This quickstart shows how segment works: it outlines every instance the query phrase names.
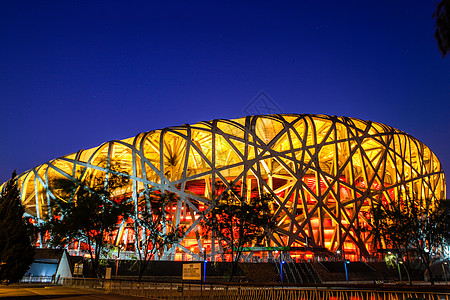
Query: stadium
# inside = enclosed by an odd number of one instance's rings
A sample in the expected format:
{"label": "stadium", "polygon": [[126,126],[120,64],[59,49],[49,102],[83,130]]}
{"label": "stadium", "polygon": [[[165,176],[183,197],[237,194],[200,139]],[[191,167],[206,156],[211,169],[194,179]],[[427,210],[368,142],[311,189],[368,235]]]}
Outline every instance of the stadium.
{"label": "stadium", "polygon": [[[124,166],[122,175],[130,178],[129,185],[116,191],[117,198],[127,194],[136,209],[133,217],[118,224],[110,241],[116,245],[124,245],[127,253],[139,252],[141,230],[135,230],[133,223],[139,216],[140,209],[155,191],[168,191],[178,196],[168,220],[173,224],[185,226],[186,230],[180,241],[161,255],[160,260],[199,260],[206,257],[212,261],[231,260],[218,241],[201,235],[200,223],[211,205],[224,193],[233,190],[246,200],[264,194],[272,194],[274,215],[277,219],[276,227],[270,236],[265,249],[289,249],[288,254],[293,258],[307,259],[321,252],[335,253],[340,250],[350,259],[367,258],[374,254],[370,229],[372,220],[370,210],[377,203],[386,204],[398,199],[413,198],[437,200],[446,198],[444,171],[435,154],[424,144],[408,134],[383,124],[346,117],[304,114],[279,114],[250,116],[231,120],[221,119],[149,131],[128,139],[109,141],[97,147],[60,157],[20,174],[17,178],[22,202],[28,216],[44,221],[52,216],[51,199],[58,196],[49,183],[54,179],[63,177],[73,180],[82,180],[87,176],[106,177],[111,170],[107,166],[114,161]],[[243,257],[264,259],[276,255],[271,251],[248,251]],[[84,248],[82,240],[68,245],[70,253],[82,254]],[[36,246],[44,246],[46,236],[40,236]]]}

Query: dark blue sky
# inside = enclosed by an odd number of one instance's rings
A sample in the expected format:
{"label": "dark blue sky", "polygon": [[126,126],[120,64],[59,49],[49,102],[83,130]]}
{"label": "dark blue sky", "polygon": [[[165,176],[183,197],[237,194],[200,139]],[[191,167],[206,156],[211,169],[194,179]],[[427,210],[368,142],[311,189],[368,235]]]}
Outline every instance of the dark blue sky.
{"label": "dark blue sky", "polygon": [[285,113],[317,113],[348,116],[381,122],[407,132],[422,141],[434,151],[443,164],[446,174],[450,174],[450,57],[442,60],[433,37],[433,1],[279,1],[275,2],[245,1],[157,1],[14,1],[0,0],[0,182],[7,180],[14,168],[20,173],[59,156],[96,146],[108,140],[128,138],[144,131],[217,118],[233,118],[245,116],[244,107],[263,90]]}

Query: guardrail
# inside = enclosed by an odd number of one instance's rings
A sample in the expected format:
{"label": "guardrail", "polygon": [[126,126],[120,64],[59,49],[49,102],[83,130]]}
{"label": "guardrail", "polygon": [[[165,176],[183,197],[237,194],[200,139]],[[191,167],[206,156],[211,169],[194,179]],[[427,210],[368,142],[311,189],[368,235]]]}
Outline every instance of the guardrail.
{"label": "guardrail", "polygon": [[427,286],[417,290],[397,290],[361,289],[342,286],[342,288],[318,287],[270,286],[231,285],[212,283],[201,284],[193,283],[171,283],[94,279],[72,278],[65,278],[62,283],[66,287],[106,291],[117,294],[144,297],[155,299],[209,299],[232,300],[236,299],[249,300],[276,300],[280,299],[287,300],[377,300],[413,300],[417,299],[426,300],[450,300],[450,293],[447,291],[426,291]]}

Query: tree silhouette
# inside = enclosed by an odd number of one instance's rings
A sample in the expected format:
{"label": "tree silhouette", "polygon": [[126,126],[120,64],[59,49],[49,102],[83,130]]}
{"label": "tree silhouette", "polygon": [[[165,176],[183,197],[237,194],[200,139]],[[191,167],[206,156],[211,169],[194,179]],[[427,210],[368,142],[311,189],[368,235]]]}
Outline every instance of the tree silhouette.
{"label": "tree silhouette", "polygon": [[132,206],[126,197],[122,197],[118,198],[114,196],[116,190],[125,188],[129,182],[129,178],[125,176],[119,165],[113,165],[108,167],[109,171],[108,176],[103,177],[92,175],[82,177],[82,180],[75,180],[67,178],[60,178],[54,179],[51,183],[52,189],[57,196],[53,201],[52,206],[54,209],[54,217],[45,224],[42,229],[49,232],[50,236],[50,244],[56,246],[65,246],[74,240],[82,241],[87,243],[91,261],[93,275],[99,276],[99,260],[104,246],[108,239],[109,233],[116,229],[118,222],[122,219],[126,219],[132,212]]}
{"label": "tree silhouette", "polygon": [[271,206],[274,199],[269,195],[264,195],[252,198],[248,201],[236,191],[232,191],[222,193],[222,198],[215,204],[210,213],[205,216],[205,220],[201,223],[202,229],[202,235],[207,236],[215,235],[223,247],[224,251],[229,251],[234,262],[231,275],[229,280],[232,281],[235,272],[245,246],[258,246],[263,245],[268,246],[267,233],[274,229],[275,225],[274,215]]}
{"label": "tree silhouette", "polygon": [[416,258],[421,260],[425,265],[430,277],[431,284],[434,284],[433,273],[432,275],[431,265],[435,260],[442,256],[444,248],[449,242],[449,200],[434,201],[422,200],[405,199],[385,206],[378,205],[373,211],[374,225],[372,229],[375,238],[379,239],[379,243],[374,243],[380,246],[384,243],[387,248],[392,249],[402,257],[406,255],[406,263],[409,265],[410,258]]}
{"label": "tree silhouette", "polygon": [[12,283],[20,280],[28,269],[32,262],[35,251],[31,241],[32,225],[23,217],[24,211],[20,198],[19,190],[17,184],[16,172],[14,171],[11,178],[6,184],[0,196],[0,281],[6,280]]}
{"label": "tree silhouette", "polygon": [[142,212],[137,220],[135,229],[138,230],[137,225],[139,225],[143,231],[142,238],[140,242],[139,261],[139,280],[141,279],[144,272],[147,268],[150,261],[156,256],[163,254],[164,248],[169,248],[181,238],[185,231],[185,227],[175,227],[172,222],[173,221],[167,218],[172,215],[172,208],[175,201],[176,204],[176,194],[167,192],[162,194],[156,193],[151,195],[151,197],[142,208]]}
{"label": "tree silhouette", "polygon": [[440,53],[444,58],[450,51],[450,0],[441,0],[437,5],[436,9],[433,14],[433,18],[435,18],[435,31],[434,36],[437,42]]}

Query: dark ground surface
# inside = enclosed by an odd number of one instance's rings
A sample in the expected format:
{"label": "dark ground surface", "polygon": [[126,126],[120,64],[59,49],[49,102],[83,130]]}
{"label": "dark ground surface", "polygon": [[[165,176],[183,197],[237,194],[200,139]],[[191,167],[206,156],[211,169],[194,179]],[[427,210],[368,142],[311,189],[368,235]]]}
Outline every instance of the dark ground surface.
{"label": "dark ground surface", "polygon": [[[131,300],[148,299],[139,297],[125,296],[98,291],[92,291],[80,289],[69,288],[51,285],[26,284],[8,285],[0,285],[0,298],[13,300],[20,299],[43,299],[66,300],[74,299],[91,300],[100,300],[104,299],[121,300],[127,299]],[[386,291],[433,292],[440,294],[450,294],[450,286],[441,284],[434,286],[422,283],[416,284],[414,286],[400,285],[396,284],[392,285],[353,284],[347,285],[316,285],[315,288],[361,290]],[[287,285],[294,289],[294,285]],[[276,284],[273,286],[280,286],[280,284]],[[309,288],[305,286],[303,288]]]}
{"label": "dark ground surface", "polygon": [[105,299],[118,300],[126,300],[124,299],[134,300],[145,299],[140,297],[125,296],[100,292],[77,289],[67,288],[59,286],[29,285],[10,285],[8,286],[0,285],[0,299],[12,299],[10,300],[21,299],[26,300],[51,299],[56,300],[63,299],[70,300],[68,299],[97,300]]}

